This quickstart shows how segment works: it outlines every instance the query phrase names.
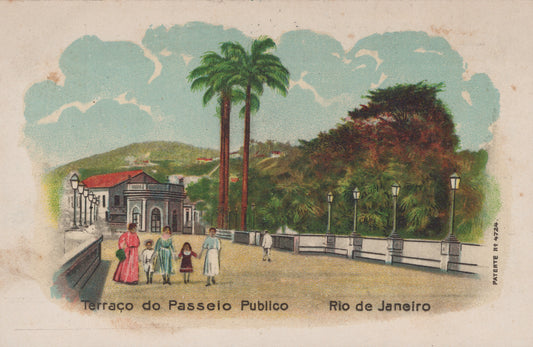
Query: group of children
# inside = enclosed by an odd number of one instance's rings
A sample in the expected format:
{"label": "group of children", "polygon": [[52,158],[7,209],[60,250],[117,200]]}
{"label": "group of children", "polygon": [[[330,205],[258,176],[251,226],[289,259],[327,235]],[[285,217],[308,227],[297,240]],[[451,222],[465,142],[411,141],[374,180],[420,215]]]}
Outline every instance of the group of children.
{"label": "group of children", "polygon": [[[156,267],[156,263],[159,261],[158,267],[163,277],[163,284],[170,284],[170,276],[173,272],[172,260],[172,256],[174,252],[174,248],[170,239],[162,237],[157,241],[155,249],[153,246],[153,242],[150,238],[144,242],[145,248],[141,253],[140,258],[146,277],[146,283],[151,284]],[[190,275],[193,271],[192,261],[192,257],[199,257],[193,250],[189,242],[185,242],[176,258],[181,260],[180,271],[183,275],[184,282],[185,284],[190,282]]]}

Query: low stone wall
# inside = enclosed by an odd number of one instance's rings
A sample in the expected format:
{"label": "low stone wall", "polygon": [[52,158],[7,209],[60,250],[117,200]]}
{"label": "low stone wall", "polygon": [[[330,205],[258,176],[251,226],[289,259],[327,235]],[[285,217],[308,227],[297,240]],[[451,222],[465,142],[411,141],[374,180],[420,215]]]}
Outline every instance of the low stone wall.
{"label": "low stone wall", "polygon": [[361,242],[357,247],[353,247],[352,252],[352,258],[357,258],[384,261],[386,260],[387,250],[387,240],[383,238],[368,237],[354,238],[354,243]]}
{"label": "low stone wall", "polygon": [[441,241],[421,240],[404,240],[403,247],[403,254],[395,257],[397,263],[427,267],[440,269],[441,255]]}
{"label": "low stone wall", "polygon": [[103,240],[103,235],[94,240],[90,240],[85,243],[65,256],[65,261],[63,266],[55,273],[51,290],[52,297],[65,297],[70,301],[75,301],[79,299],[79,292],[85,285],[101,262],[101,244]]}
{"label": "low stone wall", "polygon": [[[392,238],[364,237],[360,235],[304,234],[291,235],[281,234],[273,234],[273,248],[283,250],[291,251],[295,253],[335,255],[354,259],[380,261],[389,264],[400,264],[428,268],[438,269],[445,271],[478,274],[482,272],[479,259],[482,254],[482,246],[474,244],[461,243],[456,240],[442,240],[444,241]],[[252,245],[261,245],[259,232],[235,231],[233,242]]]}
{"label": "low stone wall", "polygon": [[273,248],[291,251],[295,251],[295,236],[293,235],[287,235],[273,234],[272,237],[273,244]]}
{"label": "low stone wall", "polygon": [[220,239],[224,239],[234,241],[234,231],[230,230],[217,229],[216,237]]}
{"label": "low stone wall", "polygon": [[233,235],[233,242],[236,243],[245,244],[249,245],[251,236],[249,232],[241,231],[235,231]]}

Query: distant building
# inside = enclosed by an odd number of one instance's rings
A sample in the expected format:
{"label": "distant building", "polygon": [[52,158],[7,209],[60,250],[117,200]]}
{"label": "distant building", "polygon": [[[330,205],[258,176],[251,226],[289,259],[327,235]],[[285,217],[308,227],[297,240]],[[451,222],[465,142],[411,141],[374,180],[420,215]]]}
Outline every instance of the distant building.
{"label": "distant building", "polygon": [[183,184],[186,189],[188,185],[192,183],[196,183],[202,178],[208,176],[185,176],[181,175],[176,174],[168,176],[168,179],[169,183],[179,184]]}
{"label": "distant building", "polygon": [[183,232],[184,228],[183,220],[184,202],[186,195],[183,184],[161,183],[141,170],[136,170],[92,176],[82,181],[100,201],[98,208],[99,218],[104,218],[110,225],[112,229],[125,229],[128,223],[137,223],[139,231],[160,232],[163,226],[169,225],[173,232]]}
{"label": "distant building", "polygon": [[203,234],[203,227],[200,221],[201,211],[196,210],[195,203],[191,202],[187,197],[184,202],[183,215],[183,223],[184,227],[183,230],[183,234]]}
{"label": "distant building", "polygon": [[201,157],[199,158],[197,158],[196,161],[200,163],[205,163],[214,161],[213,160],[213,158],[209,158]]}

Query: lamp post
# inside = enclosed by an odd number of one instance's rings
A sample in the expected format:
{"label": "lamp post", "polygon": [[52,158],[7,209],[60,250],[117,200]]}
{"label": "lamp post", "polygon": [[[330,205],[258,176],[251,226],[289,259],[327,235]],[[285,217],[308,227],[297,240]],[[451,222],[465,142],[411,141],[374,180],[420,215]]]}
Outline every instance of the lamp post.
{"label": "lamp post", "polygon": [[100,198],[98,197],[96,197],[96,203],[95,210],[94,214],[95,212],[94,219],[95,223],[96,223],[98,215],[98,207],[100,202]]}
{"label": "lamp post", "polygon": [[453,173],[450,177],[450,182],[452,194],[452,200],[450,218],[450,229],[448,239],[453,241],[457,241],[457,240],[454,234],[454,225],[455,203],[455,191],[459,189],[460,178],[457,173]]}
{"label": "lamp post", "polygon": [[84,190],[84,184],[80,182],[80,183],[78,186],[78,190],[80,203],[79,210],[79,225],[81,228],[83,224],[82,221],[82,198]]}
{"label": "lamp post", "polygon": [[70,179],[71,186],[73,190],[74,194],[73,207],[74,216],[73,214],[73,229],[78,229],[77,223],[76,220],[76,206],[77,208],[76,194],[79,184],[79,178],[78,176],[75,172]]}
{"label": "lamp post", "polygon": [[391,188],[392,189],[393,203],[393,229],[390,235],[390,237],[396,236],[398,235],[396,231],[397,217],[397,198],[399,194],[400,189],[400,185],[396,183],[394,183]]}
{"label": "lamp post", "polygon": [[395,261],[395,257],[401,256],[403,249],[403,240],[396,231],[397,221],[397,199],[400,190],[400,186],[395,182],[391,187],[392,191],[393,201],[393,228],[391,233],[387,239],[387,252],[385,262],[388,264],[393,264]]}
{"label": "lamp post", "polygon": [[256,204],[254,203],[251,204],[252,212],[252,230],[255,230],[255,210]]}
{"label": "lamp post", "polygon": [[356,186],[353,191],[354,205],[354,220],[353,235],[355,236],[357,233],[357,207],[358,201],[360,197],[360,192]]}
{"label": "lamp post", "polygon": [[92,225],[93,223],[93,206],[95,202],[94,193],[91,192],[89,195],[90,207],[90,220],[89,225]]}
{"label": "lamp post", "polygon": [[327,234],[330,234],[331,232],[331,207],[333,200],[333,195],[330,191],[327,196],[328,206],[328,219],[327,230]]}
{"label": "lamp post", "polygon": [[86,220],[87,212],[87,199],[89,194],[89,190],[87,186],[85,186],[83,192],[84,199],[85,203],[84,204],[84,226],[88,226],[87,223],[87,218]]}

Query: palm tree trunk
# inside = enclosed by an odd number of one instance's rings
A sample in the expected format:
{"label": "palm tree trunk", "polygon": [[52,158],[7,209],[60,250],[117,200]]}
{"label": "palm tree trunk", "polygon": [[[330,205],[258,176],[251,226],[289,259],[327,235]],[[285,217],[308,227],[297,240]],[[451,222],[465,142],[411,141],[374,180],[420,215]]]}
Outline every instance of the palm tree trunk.
{"label": "palm tree trunk", "polygon": [[219,166],[219,192],[218,196],[217,219],[217,228],[224,228],[225,194],[224,173],[226,164],[224,159],[225,155],[225,148],[226,128],[225,124],[226,122],[225,109],[222,105],[220,112],[220,143]]}
{"label": "palm tree trunk", "polygon": [[246,90],[245,113],[244,141],[243,153],[242,182],[241,209],[241,230],[247,231],[247,217],[248,195],[249,152],[250,140],[250,114],[251,92],[251,87],[252,86],[248,85]]}
{"label": "palm tree trunk", "polygon": [[229,169],[230,163],[229,159],[230,137],[230,123],[231,101],[229,94],[224,100],[225,116],[226,120],[225,125],[225,131],[224,156],[225,160],[224,175],[224,222],[223,224],[226,229],[228,228],[229,208]]}

